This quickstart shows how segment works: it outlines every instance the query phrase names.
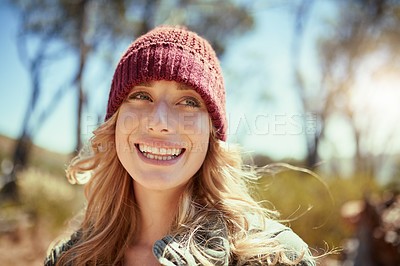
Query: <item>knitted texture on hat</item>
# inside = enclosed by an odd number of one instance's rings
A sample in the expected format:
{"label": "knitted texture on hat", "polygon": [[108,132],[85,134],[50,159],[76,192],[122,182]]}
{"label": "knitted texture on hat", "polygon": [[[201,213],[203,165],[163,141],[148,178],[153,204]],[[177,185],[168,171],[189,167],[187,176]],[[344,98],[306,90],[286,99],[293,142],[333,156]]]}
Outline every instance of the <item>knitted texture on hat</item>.
{"label": "knitted texture on hat", "polygon": [[174,81],[186,84],[192,87],[201,96],[204,101],[219,139],[225,141],[226,137],[227,123],[225,107],[225,92],[222,74],[217,56],[208,41],[183,27],[160,26],[137,38],[121,58],[116,68],[111,86],[105,120],[108,120],[117,110],[133,87],[141,83],[153,80],[163,80]]}

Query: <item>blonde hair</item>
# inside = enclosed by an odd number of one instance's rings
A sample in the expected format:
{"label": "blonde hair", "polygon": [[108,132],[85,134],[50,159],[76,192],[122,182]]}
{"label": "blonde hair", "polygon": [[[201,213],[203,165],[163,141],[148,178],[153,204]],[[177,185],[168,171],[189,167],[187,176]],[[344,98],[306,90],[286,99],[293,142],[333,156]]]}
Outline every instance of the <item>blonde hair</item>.
{"label": "blonde hair", "polygon": [[[171,234],[180,235],[182,244],[190,249],[190,251],[202,265],[214,265],[215,260],[204,252],[204,245],[200,245],[195,233],[199,229],[204,229],[203,225],[213,217],[220,217],[220,221],[227,232],[231,256],[239,265],[250,261],[267,262],[270,266],[277,263],[298,264],[304,256],[304,252],[295,257],[295,261],[290,260],[285,254],[286,248],[275,240],[262,232],[265,228],[265,218],[275,217],[278,213],[263,208],[249,195],[248,183],[258,179],[255,169],[250,168],[244,169],[238,147],[227,144],[217,139],[213,130],[205,160],[200,169],[187,184],[185,190],[181,195],[175,220],[170,229]],[[111,118],[97,129],[90,141],[91,147],[91,155],[85,155],[83,151],[73,159],[67,170],[67,177],[71,183],[86,183],[84,192],[87,201],[87,205],[84,219],[80,226],[81,236],[77,244],[63,254],[56,265],[62,265],[72,262],[77,265],[92,264],[120,265],[123,260],[125,252],[134,239],[137,227],[138,208],[135,202],[133,187],[133,180],[126,171],[118,159],[115,147],[115,129],[118,110]],[[249,217],[245,213],[258,217],[261,222],[261,232],[251,232]]]}

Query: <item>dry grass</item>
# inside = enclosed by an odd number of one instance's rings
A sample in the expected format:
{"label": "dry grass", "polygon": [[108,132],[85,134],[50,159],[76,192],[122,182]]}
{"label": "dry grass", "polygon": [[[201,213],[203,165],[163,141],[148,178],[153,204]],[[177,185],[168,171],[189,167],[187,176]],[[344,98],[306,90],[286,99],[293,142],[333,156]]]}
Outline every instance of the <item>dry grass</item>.
{"label": "dry grass", "polygon": [[12,203],[2,202],[0,209],[0,226],[1,230],[0,239],[0,265],[43,265],[48,249],[54,240],[68,231],[68,221],[83,208],[83,204],[82,187],[70,185],[64,178],[36,168],[31,167],[20,173],[18,181],[18,186],[20,194],[20,202],[16,203]]}

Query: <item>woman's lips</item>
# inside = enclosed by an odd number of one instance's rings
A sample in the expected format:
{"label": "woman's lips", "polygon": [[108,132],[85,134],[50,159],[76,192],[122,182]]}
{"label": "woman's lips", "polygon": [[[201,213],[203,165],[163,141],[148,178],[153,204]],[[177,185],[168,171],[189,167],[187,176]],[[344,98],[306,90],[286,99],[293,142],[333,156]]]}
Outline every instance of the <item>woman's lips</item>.
{"label": "woman's lips", "polygon": [[[139,149],[142,153],[143,154],[148,155],[152,157],[157,157],[154,159],[161,158],[159,159],[164,158],[164,160],[168,157],[176,157],[180,155],[183,151],[184,150],[183,148],[163,147],[158,147],[145,144],[136,144]],[[153,159],[155,158],[150,158]]]}
{"label": "woman's lips", "polygon": [[140,143],[136,143],[135,146],[137,150],[138,154],[141,159],[147,163],[159,165],[170,165],[176,163],[182,156],[186,150],[185,148],[178,148],[171,145],[166,145],[165,143],[162,145],[156,145],[158,146],[148,144]]}

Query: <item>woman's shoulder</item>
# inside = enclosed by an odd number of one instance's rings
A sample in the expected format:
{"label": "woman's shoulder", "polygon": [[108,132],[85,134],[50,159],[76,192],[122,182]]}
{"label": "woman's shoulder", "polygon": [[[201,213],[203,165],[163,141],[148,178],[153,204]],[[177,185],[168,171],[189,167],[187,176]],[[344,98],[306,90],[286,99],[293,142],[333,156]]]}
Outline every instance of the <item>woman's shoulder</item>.
{"label": "woman's shoulder", "polygon": [[264,220],[266,224],[265,228],[266,228],[265,232],[269,235],[277,240],[282,244],[292,249],[299,251],[303,249],[308,249],[308,245],[304,242],[302,238],[295,233],[292,229],[276,221],[269,219]]}
{"label": "woman's shoulder", "polygon": [[82,235],[82,231],[76,231],[71,235],[69,240],[61,242],[56,247],[52,248],[49,254],[46,258],[44,264],[46,266],[55,266],[57,262],[64,253],[72,248],[80,239]]}
{"label": "woman's shoulder", "polygon": [[249,230],[255,232],[262,233],[265,237],[269,239],[273,239],[285,248],[285,254],[289,260],[293,261],[297,260],[299,256],[303,256],[301,262],[297,265],[304,265],[311,266],[316,265],[308,246],[302,238],[293,231],[290,227],[286,226],[279,222],[271,219],[265,218],[258,218],[254,216],[250,216],[249,221]]}

